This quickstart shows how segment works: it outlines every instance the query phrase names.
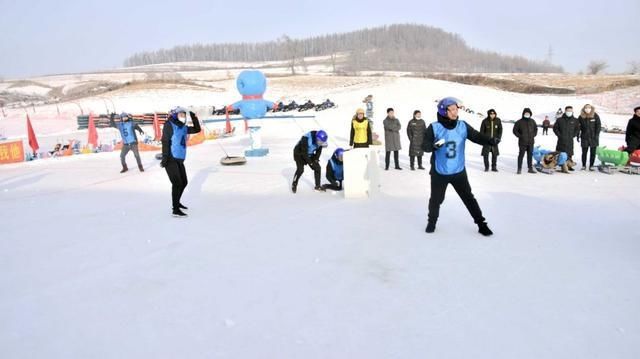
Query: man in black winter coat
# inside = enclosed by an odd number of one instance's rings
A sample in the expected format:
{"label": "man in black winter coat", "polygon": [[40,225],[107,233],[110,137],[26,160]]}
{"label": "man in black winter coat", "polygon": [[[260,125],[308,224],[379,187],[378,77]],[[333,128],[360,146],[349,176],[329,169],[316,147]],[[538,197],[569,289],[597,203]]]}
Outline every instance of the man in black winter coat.
{"label": "man in black winter coat", "polygon": [[586,164],[588,152],[590,151],[589,166],[589,171],[596,171],[594,166],[596,155],[596,149],[599,145],[599,137],[601,129],[601,121],[593,106],[587,103],[583,108],[579,117],[580,132],[577,137],[578,141],[581,143],[582,153],[582,169],[583,171],[587,169]]}
{"label": "man in black winter coat", "polygon": [[627,125],[625,139],[627,146],[627,152],[630,154],[636,150],[640,149],[640,105],[634,109],[634,116],[629,120]]}
{"label": "man in black winter coat", "polygon": [[525,108],[522,114],[522,118],[515,123],[513,129],[513,133],[518,139],[519,150],[518,161],[517,174],[521,174],[524,154],[526,153],[527,157],[528,172],[533,174],[538,173],[533,169],[532,158],[533,146],[535,142],[535,137],[537,134],[537,124],[532,118],[532,112],[529,108]]}
{"label": "man in black winter coat", "polygon": [[557,142],[556,151],[562,152],[566,152],[571,160],[574,153],[574,139],[578,134],[580,130],[579,121],[573,115],[573,110],[572,106],[566,106],[564,115],[558,119],[556,121],[553,127],[553,131],[558,138]]}
{"label": "man in black winter coat", "polygon": [[[497,117],[497,114],[494,109],[490,109],[487,113],[488,115],[482,122],[480,129],[480,133],[492,138],[501,140],[503,129],[500,118]],[[481,153],[484,159],[485,172],[489,171],[489,153],[492,153],[491,166],[491,170],[494,172],[498,172],[497,167],[497,158],[499,154],[499,149],[497,144],[495,145],[484,145]]]}

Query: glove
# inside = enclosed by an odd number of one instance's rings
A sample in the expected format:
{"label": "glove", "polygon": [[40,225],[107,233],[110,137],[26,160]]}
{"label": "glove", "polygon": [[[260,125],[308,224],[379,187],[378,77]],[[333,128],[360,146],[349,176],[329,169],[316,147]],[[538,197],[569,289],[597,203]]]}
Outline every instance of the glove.
{"label": "glove", "polygon": [[576,138],[578,143],[580,142],[580,137],[578,137]]}
{"label": "glove", "polygon": [[438,140],[438,141],[434,143],[434,147],[436,150],[440,148],[445,144],[445,140],[443,139],[442,139]]}
{"label": "glove", "polygon": [[167,164],[167,159],[165,158],[163,158],[160,163],[160,167],[163,168],[165,168]]}
{"label": "glove", "polygon": [[191,111],[189,112],[192,120],[197,120],[197,117],[195,113]]}
{"label": "glove", "polygon": [[493,146],[498,145],[501,141],[501,139],[497,138],[492,138],[489,140],[489,144]]}

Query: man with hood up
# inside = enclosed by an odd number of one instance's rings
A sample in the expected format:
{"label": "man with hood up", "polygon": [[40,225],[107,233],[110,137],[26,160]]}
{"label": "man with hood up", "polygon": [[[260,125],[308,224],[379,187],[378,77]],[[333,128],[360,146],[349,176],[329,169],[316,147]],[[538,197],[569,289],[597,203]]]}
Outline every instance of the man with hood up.
{"label": "man with hood up", "polygon": [[517,174],[521,174],[524,154],[527,154],[528,173],[534,174],[537,173],[533,168],[532,159],[533,148],[535,141],[535,137],[537,134],[537,125],[532,118],[532,112],[529,108],[525,108],[522,114],[522,118],[515,123],[513,129],[513,133],[518,139],[519,150]]}
{"label": "man with hood up", "polygon": [[[479,132],[491,138],[496,138],[501,140],[503,130],[500,118],[497,117],[497,113],[494,109],[490,109],[487,113],[487,117],[483,121]],[[484,159],[485,172],[489,172],[489,153],[491,153],[491,170],[494,172],[498,172],[497,167],[497,158],[499,154],[499,150],[498,145],[491,146],[486,144],[483,148],[481,153]]]}
{"label": "man with hood up", "polygon": [[596,157],[596,149],[599,145],[599,137],[601,129],[601,121],[599,116],[596,112],[594,106],[587,104],[582,109],[581,113],[578,119],[579,121],[579,132],[577,137],[579,142],[581,143],[582,153],[582,166],[581,170],[586,170],[587,168],[586,164],[588,151],[589,152],[589,171],[595,171],[594,165]]}

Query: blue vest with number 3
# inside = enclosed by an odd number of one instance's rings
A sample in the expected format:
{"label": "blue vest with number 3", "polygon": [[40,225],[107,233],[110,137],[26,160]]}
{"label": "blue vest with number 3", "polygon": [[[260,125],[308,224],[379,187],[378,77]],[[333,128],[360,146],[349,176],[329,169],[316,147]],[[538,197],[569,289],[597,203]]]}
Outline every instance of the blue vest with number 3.
{"label": "blue vest with number 3", "polygon": [[446,128],[438,122],[432,124],[434,135],[434,142],[444,139],[444,145],[435,151],[435,169],[438,174],[445,175],[452,175],[462,172],[465,168],[465,144],[467,137],[467,127],[464,121],[458,120],[456,127],[450,130]]}
{"label": "blue vest with number 3", "polygon": [[186,125],[181,127],[177,126],[174,122],[170,122],[173,128],[173,134],[171,140],[171,153],[173,158],[178,159],[184,160],[186,157],[186,145],[187,127]]}
{"label": "blue vest with number 3", "polygon": [[126,121],[119,124],[119,128],[124,144],[130,144],[135,142],[136,140],[134,132],[134,125],[133,121],[129,120],[131,121]]}

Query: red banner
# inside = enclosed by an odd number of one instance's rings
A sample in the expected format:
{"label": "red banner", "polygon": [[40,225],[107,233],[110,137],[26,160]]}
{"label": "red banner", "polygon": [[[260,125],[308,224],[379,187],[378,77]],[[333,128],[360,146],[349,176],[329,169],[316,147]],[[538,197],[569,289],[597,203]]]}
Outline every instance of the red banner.
{"label": "red banner", "polygon": [[19,162],[24,162],[25,158],[23,143],[20,139],[19,141],[8,142],[4,142],[0,143],[0,164],[14,163]]}

